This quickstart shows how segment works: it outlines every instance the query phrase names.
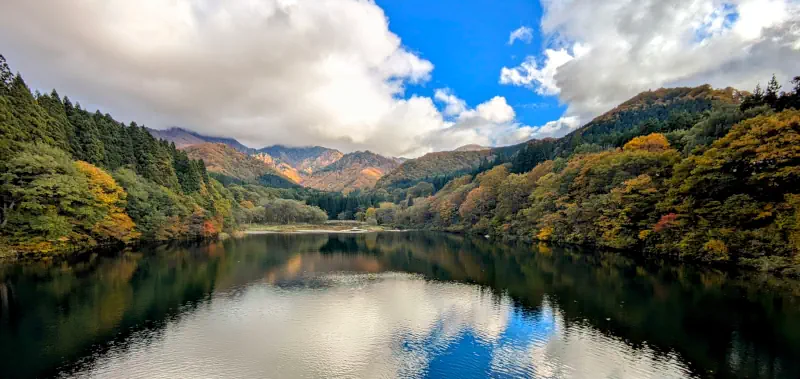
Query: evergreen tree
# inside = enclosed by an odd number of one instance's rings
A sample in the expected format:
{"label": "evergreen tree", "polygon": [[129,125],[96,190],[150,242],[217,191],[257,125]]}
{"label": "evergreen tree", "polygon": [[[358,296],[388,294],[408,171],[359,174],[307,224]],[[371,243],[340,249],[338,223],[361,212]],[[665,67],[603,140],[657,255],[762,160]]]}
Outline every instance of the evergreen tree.
{"label": "evergreen tree", "polygon": [[781,87],[778,82],[774,74],[769,82],[765,93],[763,97],[764,103],[774,108],[778,102],[779,92]]}
{"label": "evergreen tree", "polygon": [[10,90],[12,81],[13,79],[13,75],[8,65],[4,56],[0,54],[0,95],[7,95]]}

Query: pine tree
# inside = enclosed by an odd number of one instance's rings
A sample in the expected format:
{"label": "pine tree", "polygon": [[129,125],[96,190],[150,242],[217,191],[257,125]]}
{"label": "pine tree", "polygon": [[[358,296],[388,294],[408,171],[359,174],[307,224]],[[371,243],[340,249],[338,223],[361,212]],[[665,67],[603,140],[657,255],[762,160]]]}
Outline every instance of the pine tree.
{"label": "pine tree", "polygon": [[774,108],[778,100],[779,92],[781,87],[778,82],[774,73],[771,79],[768,84],[766,92],[763,97],[763,100],[765,104],[769,105]]}
{"label": "pine tree", "polygon": [[77,104],[69,119],[75,131],[77,144],[80,146],[80,151],[75,158],[97,165],[102,166],[104,162],[104,147],[97,126],[89,113],[81,109],[80,105]]}
{"label": "pine tree", "polygon": [[0,95],[7,95],[10,90],[12,81],[13,79],[13,75],[7,62],[3,55],[0,54]]}

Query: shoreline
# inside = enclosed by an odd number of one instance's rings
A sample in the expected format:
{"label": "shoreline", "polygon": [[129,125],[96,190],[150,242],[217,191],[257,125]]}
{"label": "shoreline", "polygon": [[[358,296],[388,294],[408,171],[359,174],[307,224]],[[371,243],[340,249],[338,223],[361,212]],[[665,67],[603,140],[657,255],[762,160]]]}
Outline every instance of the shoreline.
{"label": "shoreline", "polygon": [[360,234],[386,232],[408,232],[412,230],[390,229],[377,230],[355,229],[345,230],[323,229],[298,229],[294,230],[247,230],[242,232],[246,235],[275,234]]}
{"label": "shoreline", "polygon": [[275,225],[251,225],[240,232],[246,235],[271,234],[360,234],[382,232],[406,232],[411,230],[390,228],[374,225],[369,225],[362,223],[341,223],[331,222],[323,224],[297,224]]}

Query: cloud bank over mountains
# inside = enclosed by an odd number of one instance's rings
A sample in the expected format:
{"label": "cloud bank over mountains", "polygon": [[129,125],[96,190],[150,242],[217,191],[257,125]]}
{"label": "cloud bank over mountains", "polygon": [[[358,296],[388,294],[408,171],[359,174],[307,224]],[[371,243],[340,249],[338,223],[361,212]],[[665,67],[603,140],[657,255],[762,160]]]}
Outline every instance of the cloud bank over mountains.
{"label": "cloud bank over mountains", "polygon": [[592,0],[542,1],[545,12],[539,28],[524,26],[510,32],[506,45],[529,43],[541,32],[548,44],[544,51],[533,51],[519,66],[499,67],[501,84],[528,87],[541,96],[555,96],[568,107],[564,117],[537,127],[523,124],[505,97],[488,94],[484,102],[471,107],[452,90],[442,87],[429,97],[407,92],[409,85],[431,85],[435,64],[406,46],[389,28],[387,16],[375,2],[360,0],[237,0],[218,2],[203,0],[144,0],[133,2],[122,0],[37,1],[7,0],[0,3],[0,50],[15,68],[21,70],[32,87],[47,90],[54,87],[84,104],[155,128],[184,126],[205,134],[234,137],[254,147],[272,144],[321,145],[348,151],[367,149],[388,155],[414,157],[430,151],[451,149],[465,144],[502,145],[537,138],[562,135],[642,90],[669,85],[731,85],[748,89],[774,72],[783,78],[795,73],[800,56],[799,4],[790,0],[702,0],[597,2]]}
{"label": "cloud bank over mountains", "polygon": [[462,115],[439,112],[432,98],[403,94],[409,83],[426,83],[435,65],[404,47],[399,37],[390,31],[384,11],[371,1],[341,0],[290,1],[284,0],[210,2],[199,0],[158,1],[84,0],[77,2],[9,0],[0,4],[0,42],[11,63],[35,79],[34,84],[61,89],[64,93],[75,94],[124,119],[142,121],[153,127],[186,126],[204,134],[232,136],[254,146],[278,143],[293,145],[324,145],[348,151],[368,149],[391,155],[413,156],[434,150],[451,149],[465,143],[493,144],[491,129],[513,129],[513,112],[503,98],[495,98]]}

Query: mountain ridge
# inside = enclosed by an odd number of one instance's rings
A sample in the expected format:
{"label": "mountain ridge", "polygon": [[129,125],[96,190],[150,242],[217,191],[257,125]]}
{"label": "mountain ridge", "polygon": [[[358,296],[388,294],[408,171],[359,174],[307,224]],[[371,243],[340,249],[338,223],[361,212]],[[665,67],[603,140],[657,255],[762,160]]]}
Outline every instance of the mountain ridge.
{"label": "mountain ridge", "polygon": [[641,128],[650,120],[668,122],[675,112],[679,118],[682,111],[688,114],[697,114],[709,110],[717,103],[737,105],[747,92],[737,90],[731,87],[716,89],[707,84],[695,87],[660,88],[656,90],[642,92],[599,116],[564,136],[557,138],[534,139],[514,145],[492,148],[488,150],[436,152],[406,161],[396,170],[384,176],[378,181],[377,186],[382,188],[409,187],[423,180],[439,177],[446,178],[479,170],[482,163],[482,157],[493,162],[486,167],[501,163],[511,163],[515,172],[523,172],[531,169],[540,162],[571,154],[579,145],[592,145],[583,148],[600,149],[620,147],[629,139],[644,132]]}
{"label": "mountain ridge", "polygon": [[387,157],[368,151],[356,151],[345,155],[335,162],[314,172],[303,182],[306,186],[320,190],[341,192],[348,193],[358,189],[372,188],[382,176],[400,166],[400,159]]}

